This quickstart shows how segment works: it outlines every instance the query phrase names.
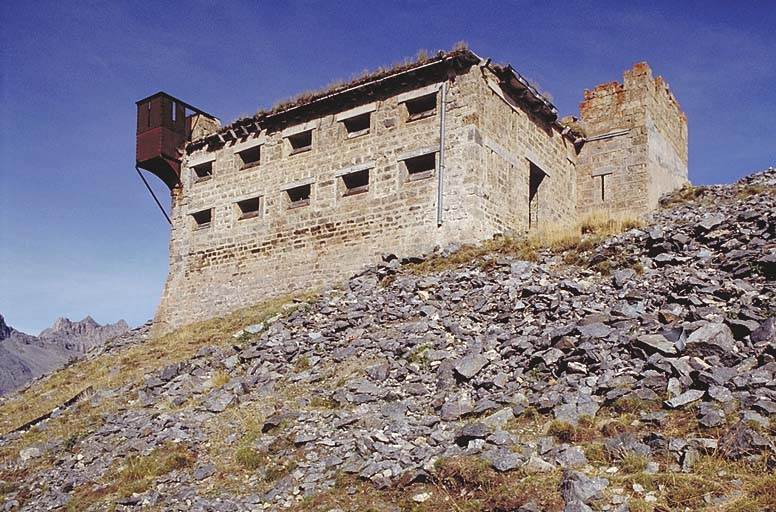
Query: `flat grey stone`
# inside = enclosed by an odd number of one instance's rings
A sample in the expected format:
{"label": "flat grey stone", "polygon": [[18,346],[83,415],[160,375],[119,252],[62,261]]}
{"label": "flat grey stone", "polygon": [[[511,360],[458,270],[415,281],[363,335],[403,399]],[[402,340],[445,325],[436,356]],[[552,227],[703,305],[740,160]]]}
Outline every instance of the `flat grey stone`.
{"label": "flat grey stone", "polygon": [[533,473],[544,473],[553,471],[556,468],[553,464],[537,456],[531,456],[528,460],[522,467],[523,471],[530,474]]}
{"label": "flat grey stone", "polygon": [[702,219],[697,225],[705,231],[710,231],[724,222],[725,218],[722,214],[706,214]]}
{"label": "flat grey stone", "polygon": [[677,350],[675,344],[669,341],[663,336],[659,334],[647,334],[639,336],[636,340],[637,344],[653,352],[656,351],[666,355],[673,355],[677,354]]}
{"label": "flat grey stone", "polygon": [[673,409],[684,406],[693,402],[701,399],[704,395],[704,391],[699,390],[691,389],[671,399],[664,402],[666,406]]}
{"label": "flat grey stone", "polygon": [[596,322],[585,325],[578,325],[577,328],[578,332],[583,336],[597,338],[605,338],[612,332],[612,328],[600,322]]}
{"label": "flat grey stone", "polygon": [[204,403],[205,409],[211,412],[219,413],[224,411],[228,407],[236,402],[237,400],[235,396],[229,392],[225,391],[217,391],[208,396]]}
{"label": "flat grey stone", "polygon": [[210,464],[206,464],[196,468],[193,473],[194,480],[200,481],[211,476],[215,473],[216,469],[214,465]]}
{"label": "flat grey stone", "polygon": [[515,417],[513,412],[511,408],[507,407],[500,410],[486,417],[482,421],[482,423],[492,428],[504,426],[506,423]]}
{"label": "flat grey stone", "polygon": [[457,373],[467,379],[474,377],[478,373],[488,364],[489,360],[484,355],[478,354],[471,354],[464,357],[456,362],[454,368]]}
{"label": "flat grey stone", "polygon": [[584,466],[588,463],[588,461],[581,447],[573,446],[561,451],[556,458],[556,461],[560,467],[566,469]]}
{"label": "flat grey stone", "polygon": [[505,472],[516,468],[522,464],[522,458],[515,453],[505,448],[493,450],[484,453],[482,457],[489,462],[493,468],[500,472]]}
{"label": "flat grey stone", "polygon": [[592,478],[582,473],[572,470],[564,470],[561,482],[561,495],[566,503],[578,502],[587,504],[594,500],[603,497],[602,491],[609,485],[608,480],[601,478]]}

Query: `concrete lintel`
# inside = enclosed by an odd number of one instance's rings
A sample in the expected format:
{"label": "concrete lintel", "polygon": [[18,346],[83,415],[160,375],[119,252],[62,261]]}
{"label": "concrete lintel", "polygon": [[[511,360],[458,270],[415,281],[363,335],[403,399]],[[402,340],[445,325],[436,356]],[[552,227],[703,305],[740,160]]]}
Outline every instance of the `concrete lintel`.
{"label": "concrete lintel", "polygon": [[508,150],[496,142],[490,137],[484,136],[483,138],[484,146],[491,150],[504,160],[513,165],[514,167],[519,168],[520,166],[520,161],[517,156],[508,151]]}
{"label": "concrete lintel", "polygon": [[374,168],[376,163],[373,161],[347,167],[339,170],[335,173],[335,177],[339,177],[356,172]]}
{"label": "concrete lintel", "polygon": [[319,119],[315,119],[305,123],[289,127],[285,129],[281,132],[281,136],[284,138],[291,136],[310,130],[317,128],[320,120]]}
{"label": "concrete lintel", "polygon": [[548,171],[549,167],[544,164],[534,153],[528,152],[526,155],[526,159],[537,167],[548,177],[550,177],[550,173]]}
{"label": "concrete lintel", "polygon": [[203,211],[210,210],[215,210],[215,207],[212,205],[189,205],[186,211],[186,215],[189,216]]}
{"label": "concrete lintel", "polygon": [[400,94],[397,98],[397,103],[403,103],[407,101],[431,94],[436,92],[441,88],[441,83],[436,83],[438,84],[433,84],[417,89]]}
{"label": "concrete lintel", "polygon": [[595,177],[612,174],[615,170],[613,166],[607,166],[599,168],[598,168],[591,171],[591,177]]}
{"label": "concrete lintel", "polygon": [[263,193],[256,192],[248,194],[243,194],[234,198],[231,202],[236,205],[236,203],[249,199],[253,199],[258,198],[261,200],[263,199],[264,195]]}
{"label": "concrete lintel", "polygon": [[196,167],[196,166],[215,161],[216,157],[215,153],[210,153],[208,154],[201,155],[194,157],[190,158],[187,163],[188,167]]}
{"label": "concrete lintel", "polygon": [[317,180],[313,177],[303,179],[299,180],[280,186],[280,191],[284,191],[292,189],[301,186],[313,184]]}
{"label": "concrete lintel", "polygon": [[435,153],[439,151],[439,145],[434,145],[406,152],[403,153],[397,156],[397,160],[401,161],[420,156],[432,153]]}
{"label": "concrete lintel", "polygon": [[342,112],[338,113],[335,118],[337,122],[349,119],[357,116],[375,111],[377,107],[377,102],[373,102],[368,104],[364,105]]}
{"label": "concrete lintel", "polygon": [[585,138],[585,141],[588,142],[605,139],[621,136],[630,133],[630,129],[622,129],[618,130],[612,131],[602,134]]}
{"label": "concrete lintel", "polygon": [[263,133],[261,135],[245,141],[241,143],[235,144],[232,148],[235,154],[261,145],[266,143],[266,137]]}

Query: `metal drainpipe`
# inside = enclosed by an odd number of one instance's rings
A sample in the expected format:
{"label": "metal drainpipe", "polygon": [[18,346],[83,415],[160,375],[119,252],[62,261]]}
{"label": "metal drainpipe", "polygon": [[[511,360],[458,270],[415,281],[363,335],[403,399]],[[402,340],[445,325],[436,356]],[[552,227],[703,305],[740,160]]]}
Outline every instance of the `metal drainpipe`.
{"label": "metal drainpipe", "polygon": [[445,154],[445,125],[446,103],[446,82],[442,82],[440,90],[441,107],[440,112],[440,136],[439,159],[438,181],[437,198],[437,223],[438,227],[442,225],[443,221],[443,193],[445,162],[444,158]]}

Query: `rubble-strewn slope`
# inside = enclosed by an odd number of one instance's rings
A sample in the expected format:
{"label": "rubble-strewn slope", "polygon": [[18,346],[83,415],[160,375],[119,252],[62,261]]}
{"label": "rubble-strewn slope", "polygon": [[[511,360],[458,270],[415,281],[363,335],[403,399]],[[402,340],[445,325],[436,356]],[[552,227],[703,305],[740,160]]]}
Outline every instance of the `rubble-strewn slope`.
{"label": "rubble-strewn slope", "polygon": [[[130,335],[92,361],[94,393],[25,432],[7,433],[0,442],[0,491],[8,510],[70,509],[243,510],[506,510],[775,510],[776,502],[775,448],[776,372],[776,171],[769,170],[732,185],[685,190],[671,198],[649,224],[600,241],[592,235],[533,252],[530,245],[503,241],[464,265],[460,254],[419,264],[391,259],[311,301],[245,329],[229,342],[209,334],[193,334],[187,350],[202,344],[194,356],[167,354],[149,340],[137,346]],[[160,364],[141,379],[111,377],[126,367],[150,364],[137,354],[147,344]],[[26,415],[18,396],[0,406]],[[94,361],[109,361],[101,371],[94,369]]]}

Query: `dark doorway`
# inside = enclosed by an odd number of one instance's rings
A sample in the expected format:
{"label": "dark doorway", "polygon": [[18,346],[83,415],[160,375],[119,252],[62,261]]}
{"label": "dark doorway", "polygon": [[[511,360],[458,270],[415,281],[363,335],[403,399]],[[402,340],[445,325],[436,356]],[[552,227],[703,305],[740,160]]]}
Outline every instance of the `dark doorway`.
{"label": "dark doorway", "polygon": [[529,229],[534,229],[538,227],[539,217],[539,193],[540,187],[546,175],[538,166],[531,162],[530,165],[529,188]]}

